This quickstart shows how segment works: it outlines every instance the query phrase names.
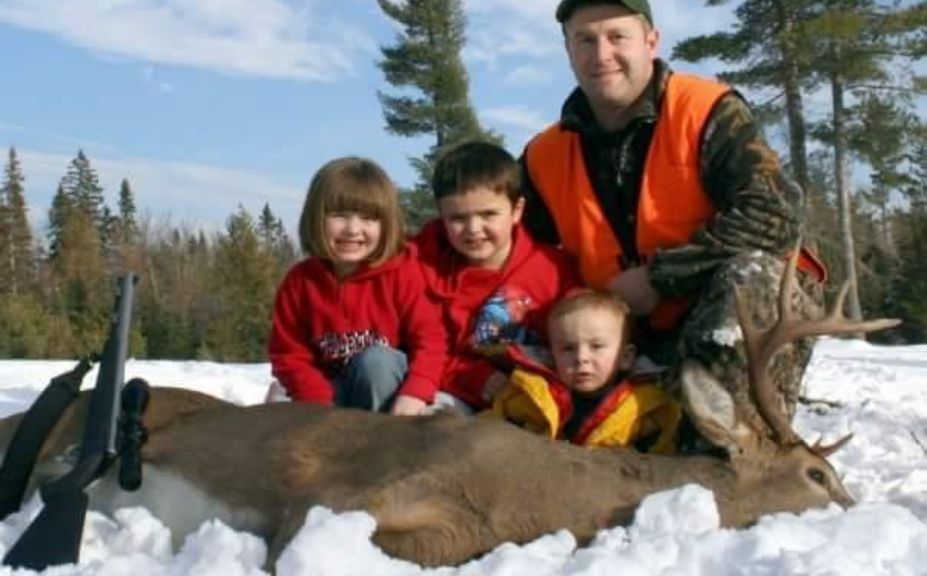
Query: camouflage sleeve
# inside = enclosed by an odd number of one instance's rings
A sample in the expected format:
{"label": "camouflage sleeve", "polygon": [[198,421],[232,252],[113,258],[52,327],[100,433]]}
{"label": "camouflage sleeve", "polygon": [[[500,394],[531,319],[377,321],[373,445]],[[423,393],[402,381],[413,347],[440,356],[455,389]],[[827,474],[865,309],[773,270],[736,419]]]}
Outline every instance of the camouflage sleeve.
{"label": "camouflage sleeve", "polygon": [[735,255],[759,250],[778,255],[785,255],[796,244],[804,215],[801,189],[783,171],[777,155],[764,140],[759,127],[745,101],[733,91],[721,99],[710,116],[703,138],[701,153],[701,179],[718,211],[703,229],[697,232],[690,243],[676,248],[658,251],[650,262],[651,281],[656,290],[665,296],[691,295],[699,291],[719,265]]}
{"label": "camouflage sleeve", "polygon": [[522,221],[525,227],[536,241],[547,244],[556,245],[560,243],[559,235],[552,217],[547,207],[530,178],[527,166],[527,148],[519,159],[521,170],[521,187],[523,196],[525,200],[525,209]]}

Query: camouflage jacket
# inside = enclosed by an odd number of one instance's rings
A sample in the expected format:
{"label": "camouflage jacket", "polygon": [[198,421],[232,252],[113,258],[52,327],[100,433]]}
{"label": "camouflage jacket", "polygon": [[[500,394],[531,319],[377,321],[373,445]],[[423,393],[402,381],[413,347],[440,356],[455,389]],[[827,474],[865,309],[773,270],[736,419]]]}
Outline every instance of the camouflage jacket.
{"label": "camouflage jacket", "polygon": [[[803,202],[801,188],[784,174],[776,154],[766,143],[748,105],[738,93],[732,90],[717,103],[704,128],[700,152],[701,180],[718,211],[710,222],[695,234],[690,244],[657,252],[650,261],[650,277],[654,288],[664,296],[693,295],[701,289],[720,264],[734,255],[759,250],[782,256],[796,245],[803,218]],[[561,126],[580,134],[586,167],[607,218],[632,265],[637,262],[635,232],[621,215],[636,214],[645,161],[659,116],[660,104],[666,82],[672,72],[665,62],[657,59],[654,76],[643,97],[636,105],[636,113],[626,127],[616,132],[604,132],[596,123],[587,100],[578,87],[568,98],[562,108]],[[525,168],[523,172],[527,210],[523,221],[534,237],[543,242],[558,244],[559,240],[553,219],[534,187]]]}

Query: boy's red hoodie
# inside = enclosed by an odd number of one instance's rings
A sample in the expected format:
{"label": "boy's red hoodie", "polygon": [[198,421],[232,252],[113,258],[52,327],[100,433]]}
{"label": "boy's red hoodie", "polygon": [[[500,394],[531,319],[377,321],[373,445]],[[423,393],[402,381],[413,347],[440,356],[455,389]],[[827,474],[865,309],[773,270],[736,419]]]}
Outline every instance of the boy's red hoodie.
{"label": "boy's red hoodie", "polygon": [[[471,265],[449,244],[442,220],[436,219],[428,223],[415,238],[427,286],[431,294],[442,303],[443,320],[448,333],[449,353],[439,388],[478,409],[487,408],[488,404],[482,395],[486,380],[501,367],[491,359],[495,350],[503,360],[505,344],[512,341],[531,342],[532,335],[546,341],[546,316],[553,304],[580,282],[573,258],[556,248],[536,243],[522,226],[513,229],[513,244],[511,254],[501,270],[491,270]],[[505,316],[501,334],[495,331],[492,315],[495,310]]]}
{"label": "boy's red hoodie", "polygon": [[414,245],[408,244],[402,253],[375,267],[365,267],[339,281],[327,260],[310,257],[297,264],[289,271],[277,291],[269,348],[269,355],[273,373],[293,400],[329,404],[333,402],[334,391],[330,379],[355,354],[372,345],[383,345],[402,350],[407,354],[409,363],[407,375],[398,392],[431,403],[438,388],[440,374],[446,358],[446,342],[438,305],[427,296]]}

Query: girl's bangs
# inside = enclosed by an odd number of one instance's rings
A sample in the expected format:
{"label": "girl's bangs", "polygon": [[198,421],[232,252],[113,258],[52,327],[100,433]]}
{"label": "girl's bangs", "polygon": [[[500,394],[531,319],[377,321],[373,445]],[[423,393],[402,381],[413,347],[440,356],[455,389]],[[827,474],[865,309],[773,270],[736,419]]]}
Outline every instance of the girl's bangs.
{"label": "girl's bangs", "polygon": [[381,219],[385,217],[387,211],[386,202],[386,194],[377,187],[356,185],[346,187],[337,193],[329,197],[325,207],[325,213],[338,212],[355,212]]}

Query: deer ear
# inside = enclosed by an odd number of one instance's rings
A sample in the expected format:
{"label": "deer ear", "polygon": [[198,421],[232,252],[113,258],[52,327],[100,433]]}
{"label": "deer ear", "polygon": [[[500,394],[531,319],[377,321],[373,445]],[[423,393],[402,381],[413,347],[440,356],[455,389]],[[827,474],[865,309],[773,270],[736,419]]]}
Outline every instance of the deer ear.
{"label": "deer ear", "polygon": [[684,408],[692,419],[695,426],[704,438],[714,445],[724,449],[733,457],[743,452],[747,445],[751,431],[741,423],[732,395],[718,382],[715,376],[697,362],[687,359],[681,367],[681,377]]}

